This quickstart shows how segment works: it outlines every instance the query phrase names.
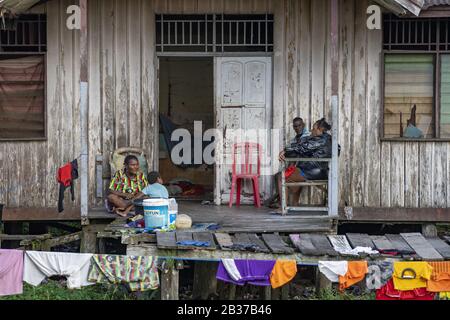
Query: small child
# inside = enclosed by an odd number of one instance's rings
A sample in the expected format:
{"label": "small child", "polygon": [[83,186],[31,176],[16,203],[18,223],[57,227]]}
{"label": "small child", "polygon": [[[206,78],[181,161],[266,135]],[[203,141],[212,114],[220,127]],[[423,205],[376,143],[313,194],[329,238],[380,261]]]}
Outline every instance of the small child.
{"label": "small child", "polygon": [[159,173],[154,171],[155,172],[151,172],[148,176],[148,181],[149,185],[145,188],[142,191],[143,194],[151,198],[169,199],[169,194],[167,188],[163,185],[163,181]]}

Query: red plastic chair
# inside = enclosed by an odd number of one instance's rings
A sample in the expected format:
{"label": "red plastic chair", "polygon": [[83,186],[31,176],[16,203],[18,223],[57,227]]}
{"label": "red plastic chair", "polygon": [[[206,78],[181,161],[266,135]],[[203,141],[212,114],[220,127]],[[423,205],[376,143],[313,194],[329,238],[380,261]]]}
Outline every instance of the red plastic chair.
{"label": "red plastic chair", "polygon": [[[261,171],[261,152],[262,148],[261,145],[254,143],[239,143],[233,145],[233,154],[232,179],[229,207],[233,207],[233,195],[237,186],[237,193],[236,206],[240,206],[242,186],[242,181],[245,179],[251,179],[253,184],[254,202],[256,207],[261,208],[261,203],[259,187],[259,180]],[[251,163],[252,158],[251,157],[255,149],[256,151],[257,160],[256,173],[254,171],[255,166]],[[241,169],[239,173],[237,171],[237,155],[241,154]]]}

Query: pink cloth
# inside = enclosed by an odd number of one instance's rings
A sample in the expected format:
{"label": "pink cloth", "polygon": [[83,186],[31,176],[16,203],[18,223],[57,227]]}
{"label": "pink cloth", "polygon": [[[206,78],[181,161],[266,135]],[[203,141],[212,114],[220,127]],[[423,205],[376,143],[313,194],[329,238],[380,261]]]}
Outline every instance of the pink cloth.
{"label": "pink cloth", "polygon": [[14,295],[18,295],[23,293],[23,281],[24,259],[24,255],[23,251],[15,250],[0,250],[0,296]]}

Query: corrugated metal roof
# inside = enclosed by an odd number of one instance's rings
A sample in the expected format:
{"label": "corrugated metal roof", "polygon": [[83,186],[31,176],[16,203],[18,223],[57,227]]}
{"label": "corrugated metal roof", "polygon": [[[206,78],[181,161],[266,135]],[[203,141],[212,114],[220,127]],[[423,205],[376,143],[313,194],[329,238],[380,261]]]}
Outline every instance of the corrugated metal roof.
{"label": "corrugated metal roof", "polygon": [[41,1],[39,0],[0,0],[0,10],[2,13],[5,12],[10,12],[14,14],[20,14],[26,11]]}
{"label": "corrugated metal roof", "polygon": [[424,3],[424,5],[422,9],[427,9],[434,6],[439,6],[444,5],[450,6],[450,0],[425,0]]}
{"label": "corrugated metal roof", "polygon": [[439,6],[450,6],[450,0],[374,0],[379,4],[400,16],[405,14],[408,12],[418,16],[420,15],[421,11],[426,10],[432,7]]}

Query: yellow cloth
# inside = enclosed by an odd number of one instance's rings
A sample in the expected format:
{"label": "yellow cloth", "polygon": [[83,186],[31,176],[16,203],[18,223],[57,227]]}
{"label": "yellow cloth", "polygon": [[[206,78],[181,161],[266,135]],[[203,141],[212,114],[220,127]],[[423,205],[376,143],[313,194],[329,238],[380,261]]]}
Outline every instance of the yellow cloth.
{"label": "yellow cloth", "polygon": [[439,299],[442,300],[450,300],[450,292],[443,292],[439,293]]}
{"label": "yellow cloth", "polygon": [[340,291],[344,291],[346,289],[363,280],[368,272],[368,265],[367,261],[348,261],[348,269],[347,273],[343,276],[339,276],[339,287]]}
{"label": "yellow cloth", "polygon": [[[427,262],[395,262],[394,267],[393,278],[395,289],[401,291],[408,291],[420,288],[427,288],[427,282],[431,277],[433,269]],[[415,272],[415,279],[402,279],[402,275],[405,277],[413,277]]]}
{"label": "yellow cloth", "polygon": [[274,289],[281,287],[288,283],[296,276],[297,272],[297,265],[296,261],[282,260],[277,260],[271,274],[270,280],[271,284]]}
{"label": "yellow cloth", "polygon": [[450,262],[430,262],[429,264],[433,269],[432,273],[431,278],[427,283],[427,291],[432,292],[450,292]]}

